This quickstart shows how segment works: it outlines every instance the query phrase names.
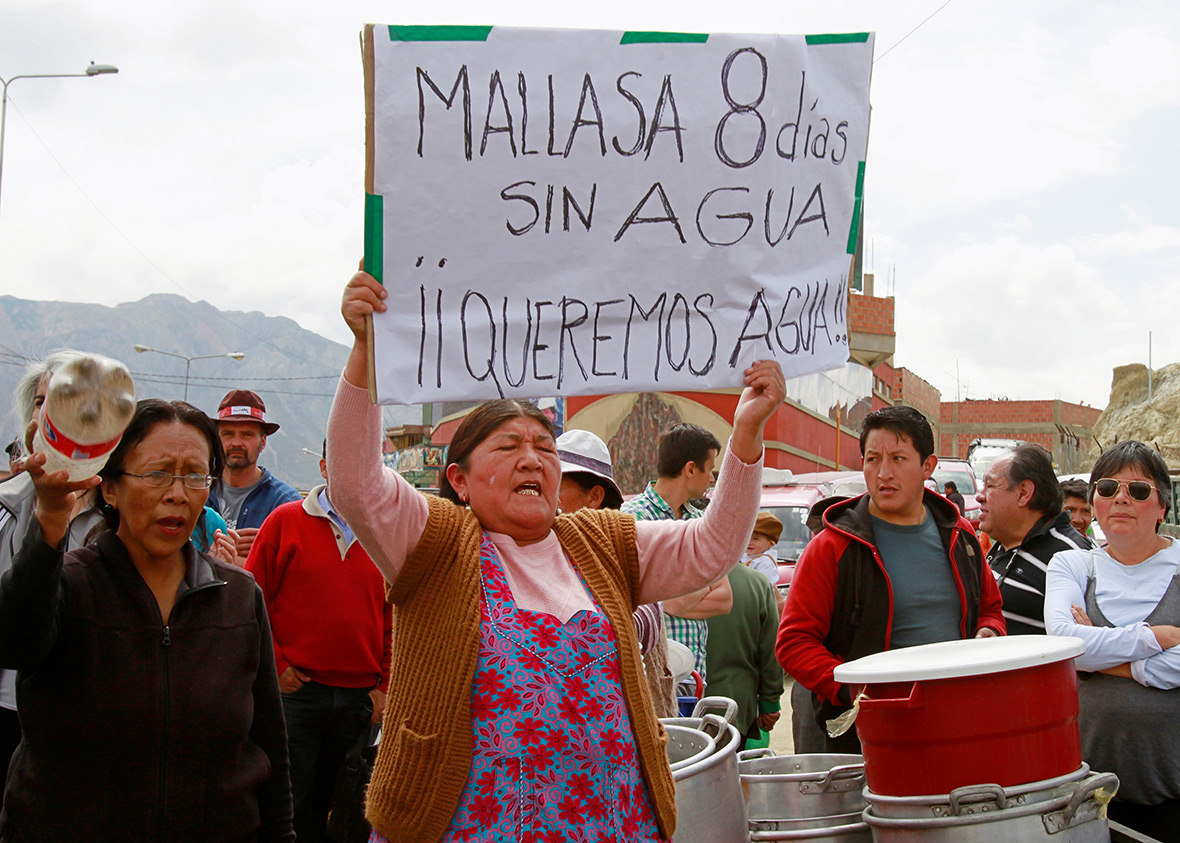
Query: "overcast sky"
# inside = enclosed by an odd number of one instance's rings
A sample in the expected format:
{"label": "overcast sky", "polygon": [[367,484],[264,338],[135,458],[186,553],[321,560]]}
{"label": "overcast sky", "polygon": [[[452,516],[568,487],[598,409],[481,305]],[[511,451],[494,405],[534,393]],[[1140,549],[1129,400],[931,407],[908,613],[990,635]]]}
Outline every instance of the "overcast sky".
{"label": "overcast sky", "polygon": [[1059,398],[1105,407],[1113,366],[1148,360],[1148,331],[1153,332],[1155,367],[1180,360],[1180,217],[1176,166],[1180,119],[1180,6],[1172,0],[1109,3],[1045,0],[927,0],[804,3],[733,0],[719,4],[618,0],[579,4],[506,0],[500,3],[228,2],[177,4],[129,0],[0,0],[0,75],[81,72],[90,60],[118,65],[120,74],[89,79],[19,80],[10,87],[0,210],[0,295],[114,304],[168,291],[218,306],[287,316],[340,342],[347,339],[338,311],[339,294],[362,251],[364,140],[363,89],[358,33],[364,23],[457,23],[711,32],[877,32],[866,178],[866,267],[877,274],[877,292],[897,297],[897,365],[909,368],[941,389],[944,401],[960,397]]}

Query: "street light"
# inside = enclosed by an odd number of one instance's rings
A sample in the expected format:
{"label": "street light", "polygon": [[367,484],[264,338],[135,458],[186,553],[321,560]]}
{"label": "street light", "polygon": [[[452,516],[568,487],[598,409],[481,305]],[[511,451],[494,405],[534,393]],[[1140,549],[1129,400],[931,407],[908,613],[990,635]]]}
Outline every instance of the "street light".
{"label": "street light", "polygon": [[241,361],[246,355],[242,352],[228,352],[219,354],[188,356],[137,344],[133,347],[137,353],[152,352],[185,360],[186,366],[184,393],[184,399],[187,403],[187,393],[189,381],[189,373],[192,360],[220,358],[225,357]]}
{"label": "street light", "polygon": [[0,96],[0,177],[2,177],[4,134],[7,100],[7,90],[9,85],[18,79],[39,78],[59,78],[92,77],[100,75],[115,74],[119,72],[116,66],[105,64],[96,64],[92,61],[83,73],[63,74],[31,74],[15,76],[5,80],[0,76],[0,82],[3,82],[3,90]]}

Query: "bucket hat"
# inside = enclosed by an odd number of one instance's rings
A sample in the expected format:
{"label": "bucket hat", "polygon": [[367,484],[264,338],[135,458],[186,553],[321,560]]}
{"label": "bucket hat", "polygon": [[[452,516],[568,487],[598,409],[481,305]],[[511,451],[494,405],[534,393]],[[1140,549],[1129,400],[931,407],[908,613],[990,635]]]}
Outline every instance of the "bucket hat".
{"label": "bucket hat", "polygon": [[577,473],[590,474],[604,481],[607,494],[604,503],[615,508],[622,504],[623,494],[614,480],[610,453],[605,442],[595,434],[584,430],[567,430],[557,440],[556,445],[563,475]]}

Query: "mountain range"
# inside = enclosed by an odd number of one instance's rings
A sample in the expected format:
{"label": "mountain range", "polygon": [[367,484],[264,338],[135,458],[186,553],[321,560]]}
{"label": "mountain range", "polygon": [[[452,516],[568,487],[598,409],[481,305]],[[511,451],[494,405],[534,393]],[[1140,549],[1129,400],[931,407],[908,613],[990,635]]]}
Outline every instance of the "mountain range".
{"label": "mountain range", "polygon": [[[178,295],[159,294],[113,307],[84,303],[37,301],[0,295],[0,405],[9,407],[0,420],[0,441],[10,442],[21,428],[10,399],[27,362],[64,348],[95,352],[123,361],[133,373],[138,398],[182,399],[185,393],[186,357],[243,352],[241,362],[223,356],[191,361],[187,387],[188,401],[214,416],[221,399],[230,389],[243,388],[257,392],[266,404],[268,419],[282,426],[268,441],[259,463],[303,491],[320,482],[318,461],[333,394],[349,349],[304,328],[290,318],[269,316],[257,311],[222,311],[206,302],[192,302]],[[386,425],[420,423],[421,413],[417,407],[385,407]],[[152,351],[136,353],[136,344],[183,356],[178,358]]]}

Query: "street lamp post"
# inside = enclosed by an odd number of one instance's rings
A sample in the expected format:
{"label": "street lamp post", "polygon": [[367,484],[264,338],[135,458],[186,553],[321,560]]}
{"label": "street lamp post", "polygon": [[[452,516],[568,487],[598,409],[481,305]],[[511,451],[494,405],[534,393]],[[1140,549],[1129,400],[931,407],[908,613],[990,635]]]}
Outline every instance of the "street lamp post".
{"label": "street lamp post", "polygon": [[112,65],[90,63],[83,73],[61,74],[30,74],[14,76],[6,80],[0,77],[3,87],[0,97],[0,179],[2,179],[4,135],[6,117],[7,95],[8,86],[13,82],[19,79],[38,78],[60,78],[91,77],[108,74],[118,74],[118,68]]}
{"label": "street lamp post", "polygon": [[152,352],[185,360],[186,364],[184,391],[184,399],[187,403],[187,395],[190,367],[193,360],[220,358],[224,357],[241,361],[246,355],[242,352],[227,352],[218,354],[189,356],[137,344],[133,347],[137,353]]}

